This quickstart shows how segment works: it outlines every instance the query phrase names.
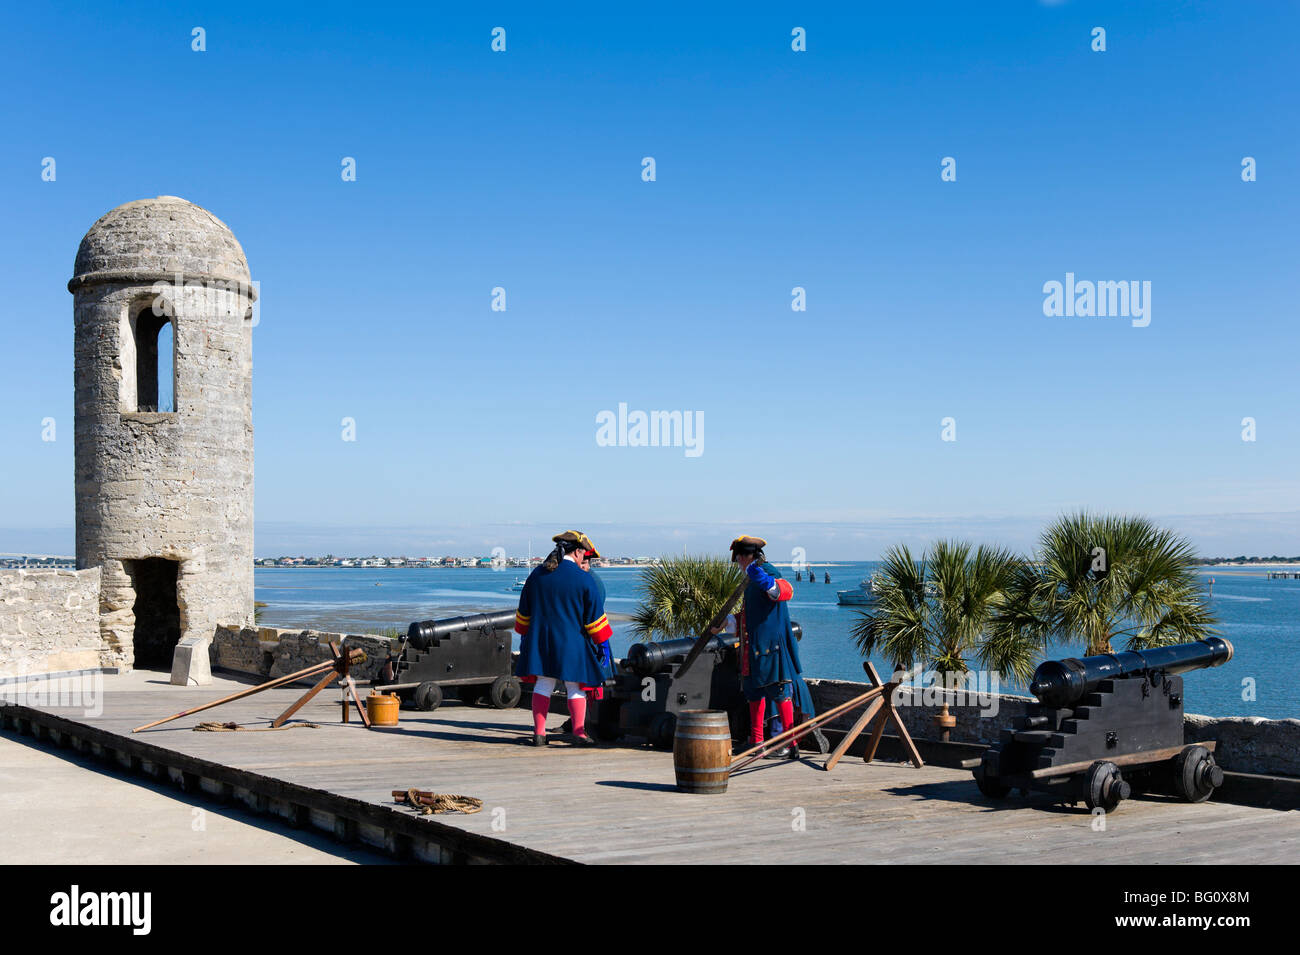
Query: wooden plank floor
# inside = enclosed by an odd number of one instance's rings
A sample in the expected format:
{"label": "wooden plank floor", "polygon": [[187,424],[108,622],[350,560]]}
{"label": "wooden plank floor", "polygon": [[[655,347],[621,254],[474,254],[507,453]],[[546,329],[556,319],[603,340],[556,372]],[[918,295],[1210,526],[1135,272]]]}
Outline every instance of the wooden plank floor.
{"label": "wooden plank floor", "polygon": [[[980,797],[967,771],[846,759],[830,774],[810,758],[797,763],[764,761],[736,775],[724,795],[694,796],[676,792],[671,754],[622,745],[579,750],[558,743],[540,750],[518,744],[531,731],[528,711],[467,707],[451,701],[433,713],[402,711],[400,728],[377,731],[339,722],[338,690],[324,692],[296,715],[322,727],[260,733],[191,731],[203,719],[264,726],[303,691],[297,687],[268,691],[134,736],[148,743],[317,789],[390,806],[392,789],[411,787],[480,797],[486,809],[474,815],[439,815],[439,822],[566,858],[588,863],[1231,863],[1261,864],[1300,861],[1300,814],[1211,802],[1195,805],[1157,798],[1128,801],[1106,819],[1106,831],[1094,831],[1088,811],[1052,805],[1041,797],[993,804]],[[210,687],[170,687],[164,674],[140,671],[105,678],[103,712],[96,717],[53,706],[38,707],[116,733],[241,689],[246,683],[218,677]]]}

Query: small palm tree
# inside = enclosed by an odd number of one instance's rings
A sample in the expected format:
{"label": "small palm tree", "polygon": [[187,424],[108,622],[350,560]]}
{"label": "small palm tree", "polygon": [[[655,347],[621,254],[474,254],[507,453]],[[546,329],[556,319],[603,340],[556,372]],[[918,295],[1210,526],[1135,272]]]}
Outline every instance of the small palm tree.
{"label": "small palm tree", "polygon": [[1216,634],[1216,619],[1211,613],[1195,574],[1196,556],[1190,542],[1142,517],[1077,513],[1060,517],[1043,532],[1035,561],[1016,579],[995,629],[1000,639],[1035,643],[1083,641],[1087,655],[1111,653],[1117,640],[1130,651],[1197,640]]}
{"label": "small palm tree", "polygon": [[664,556],[657,565],[644,569],[641,574],[640,587],[642,602],[632,615],[632,632],[638,638],[645,640],[663,640],[700,635],[709,625],[744,577],[738,566],[722,558],[707,556]]}
{"label": "small palm tree", "polygon": [[993,641],[992,625],[1007,598],[1008,591],[1024,563],[1008,550],[982,545],[974,549],[965,542],[939,541],[916,561],[905,544],[894,547],[886,554],[873,588],[877,600],[870,610],[862,611],[852,631],[863,653],[881,652],[899,669],[908,669],[918,664],[946,673],[963,673],[969,669],[969,661],[976,658],[983,665],[1026,678],[1032,671],[1033,647],[1007,640]]}

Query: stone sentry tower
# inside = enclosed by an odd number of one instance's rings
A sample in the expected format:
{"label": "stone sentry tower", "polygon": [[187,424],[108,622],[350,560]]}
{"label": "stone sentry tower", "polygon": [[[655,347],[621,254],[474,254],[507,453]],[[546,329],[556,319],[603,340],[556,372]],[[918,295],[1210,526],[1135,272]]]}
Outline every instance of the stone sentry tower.
{"label": "stone sentry tower", "polygon": [[75,297],[75,478],[77,567],[102,566],[101,625],[104,666],[169,668],[180,639],[197,637],[206,670],[206,649],[217,625],[251,626],[253,614],[253,433],[251,413],[251,341],[253,290],[244,252],[228,227],[209,212],[181,198],[165,196],[122,204],[99,219],[81,241],[68,289]]}

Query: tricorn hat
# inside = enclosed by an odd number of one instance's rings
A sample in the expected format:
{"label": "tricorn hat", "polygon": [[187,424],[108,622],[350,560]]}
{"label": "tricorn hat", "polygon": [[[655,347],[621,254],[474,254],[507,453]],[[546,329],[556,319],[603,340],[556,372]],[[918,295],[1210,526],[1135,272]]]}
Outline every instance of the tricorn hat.
{"label": "tricorn hat", "polygon": [[554,536],[551,540],[558,544],[574,546],[565,546],[565,550],[569,551],[581,549],[585,552],[587,556],[599,559],[601,557],[594,544],[586,534],[575,530],[567,530]]}
{"label": "tricorn hat", "polygon": [[741,535],[732,541],[730,545],[733,562],[738,554],[755,555],[762,551],[767,544],[766,540],[755,536]]}

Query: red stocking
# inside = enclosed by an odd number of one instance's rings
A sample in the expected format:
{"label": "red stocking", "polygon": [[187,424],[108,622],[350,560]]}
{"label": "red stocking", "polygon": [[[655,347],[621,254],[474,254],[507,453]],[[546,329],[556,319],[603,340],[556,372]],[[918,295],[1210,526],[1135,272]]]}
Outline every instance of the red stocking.
{"label": "red stocking", "polygon": [[[792,699],[780,700],[778,705],[781,721],[785,730],[790,730],[795,727],[793,703]],[[797,748],[797,741],[792,741]]]}
{"label": "red stocking", "polygon": [[549,712],[550,702],[550,696],[535,692],[532,696],[531,707],[533,718],[535,735],[544,736],[546,731],[546,719]]}
{"label": "red stocking", "polygon": [[750,701],[749,706],[751,722],[751,742],[755,744],[763,742],[764,738],[764,721],[765,699],[761,698],[755,701]]}
{"label": "red stocking", "polygon": [[583,695],[568,698],[568,708],[571,716],[574,735],[586,737],[585,723],[587,704],[587,697]]}

